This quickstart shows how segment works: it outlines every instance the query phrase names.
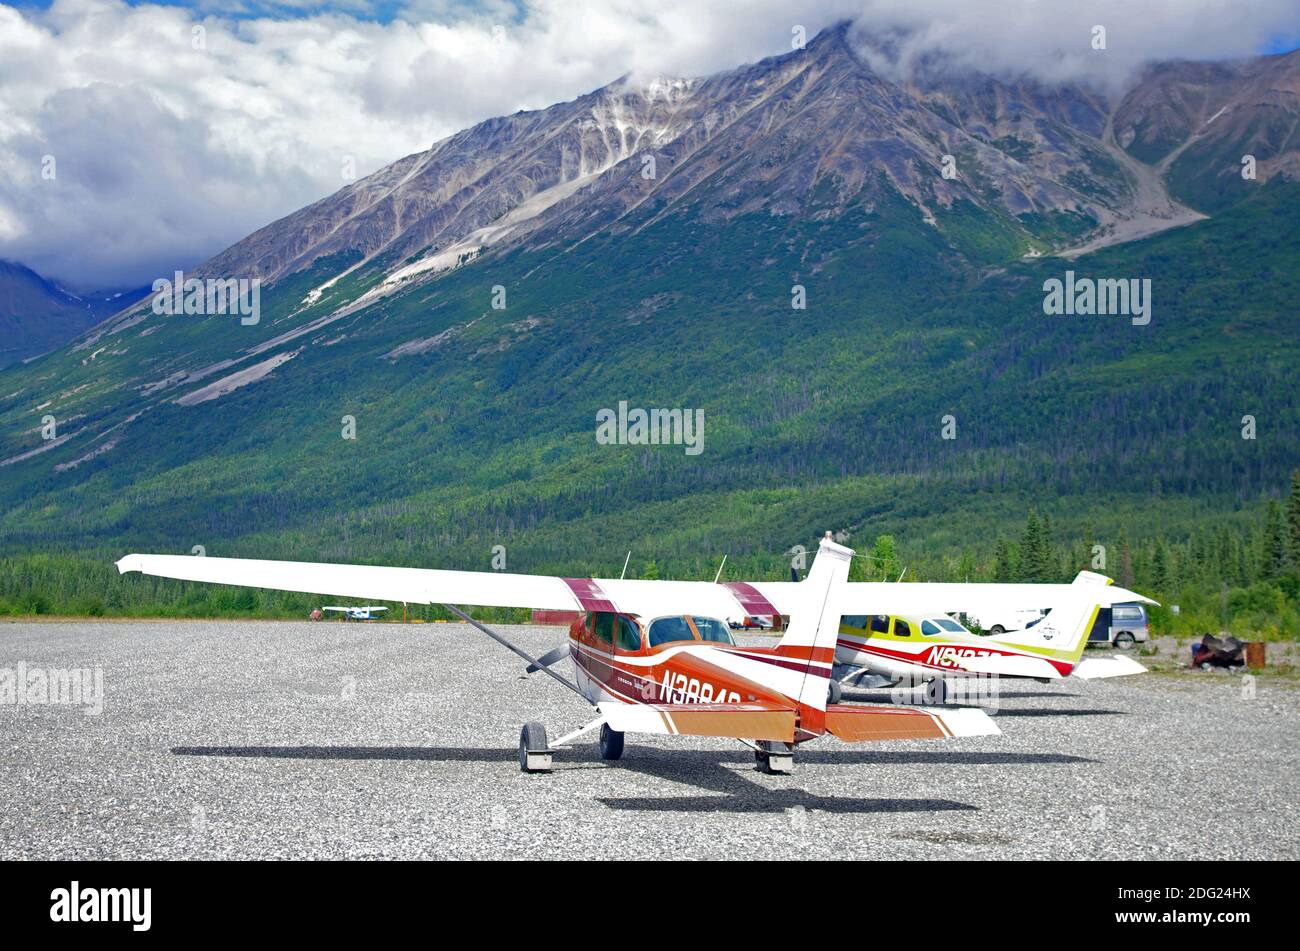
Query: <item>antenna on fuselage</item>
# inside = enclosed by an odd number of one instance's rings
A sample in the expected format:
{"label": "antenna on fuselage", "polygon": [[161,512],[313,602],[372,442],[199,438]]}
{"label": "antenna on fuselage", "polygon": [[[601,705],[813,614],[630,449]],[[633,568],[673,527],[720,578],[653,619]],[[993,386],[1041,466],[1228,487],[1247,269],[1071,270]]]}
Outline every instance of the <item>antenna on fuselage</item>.
{"label": "antenna on fuselage", "polygon": [[724,556],[717,572],[714,583],[717,584],[719,581],[728,556],[725,553]]}
{"label": "antenna on fuselage", "polygon": [[625,578],[626,572],[630,558],[631,551],[629,550],[626,557],[622,572],[620,576],[620,580],[623,580]]}

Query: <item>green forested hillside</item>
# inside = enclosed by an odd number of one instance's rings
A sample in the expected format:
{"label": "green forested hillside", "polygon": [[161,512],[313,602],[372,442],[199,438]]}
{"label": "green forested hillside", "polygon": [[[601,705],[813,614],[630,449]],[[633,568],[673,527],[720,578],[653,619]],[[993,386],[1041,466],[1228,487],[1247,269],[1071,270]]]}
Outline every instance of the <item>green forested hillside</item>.
{"label": "green forested hillside", "polygon": [[[299,611],[307,601],[257,594],[252,601],[113,574],[111,560],[130,550],[234,555],[488,569],[491,546],[506,545],[509,570],[616,575],[627,552],[665,577],[710,577],[725,553],[730,577],[783,576],[787,549],[836,528],[862,548],[890,534],[911,579],[980,579],[1025,570],[999,543],[1020,539],[1030,509],[1049,518],[1055,576],[1074,573],[1090,536],[1116,557],[1127,546],[1137,587],[1193,601],[1205,624],[1239,622],[1282,633],[1295,632],[1293,563],[1264,569],[1268,500],[1285,498],[1290,470],[1300,464],[1297,319],[1300,187],[1276,184],[1216,218],[1078,260],[1022,259],[959,205],[930,226],[909,205],[865,204],[837,217],[754,215],[719,223],[646,209],[624,229],[579,244],[494,255],[265,352],[301,352],[262,380],[210,401],[184,406],[170,400],[203,384],[151,389],[179,367],[203,367],[321,316],[377,279],[371,269],[339,283],[314,308],[298,309],[305,292],[341,270],[333,260],[264,293],[262,323],[155,317],[87,347],[0,372],[0,461],[40,447],[40,417],[55,412],[73,439],[1,468],[0,600],[11,610]],[[1071,268],[1078,276],[1150,278],[1154,303],[1151,325],[1134,327],[1127,317],[1046,317],[1041,284]],[[632,406],[704,409],[704,452],[688,456],[681,446],[600,446],[594,437],[596,412],[623,400]],[[397,346],[442,335],[418,354],[388,357]],[[807,309],[791,309],[792,285],[806,288]],[[341,439],[343,416],[356,418],[356,440]],[[506,309],[491,309],[494,286],[505,288]],[[1253,416],[1257,438],[1242,439],[1243,416]],[[943,439],[944,416],[951,416],[956,438]]]}

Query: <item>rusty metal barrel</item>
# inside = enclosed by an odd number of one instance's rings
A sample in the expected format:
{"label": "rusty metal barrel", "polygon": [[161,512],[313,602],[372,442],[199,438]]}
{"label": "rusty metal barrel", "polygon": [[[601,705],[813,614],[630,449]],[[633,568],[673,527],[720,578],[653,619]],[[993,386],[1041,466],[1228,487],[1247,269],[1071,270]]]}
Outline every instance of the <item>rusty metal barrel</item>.
{"label": "rusty metal barrel", "polygon": [[1248,642],[1245,646],[1246,664],[1249,669],[1255,670],[1264,669],[1266,662],[1266,656],[1265,643],[1261,641]]}

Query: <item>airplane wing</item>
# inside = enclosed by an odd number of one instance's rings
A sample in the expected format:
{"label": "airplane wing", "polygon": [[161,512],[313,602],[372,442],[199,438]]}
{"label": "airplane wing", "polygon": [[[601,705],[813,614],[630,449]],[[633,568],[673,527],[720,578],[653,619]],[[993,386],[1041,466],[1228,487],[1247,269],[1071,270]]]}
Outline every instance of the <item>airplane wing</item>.
{"label": "airplane wing", "polygon": [[[120,572],[138,571],[144,574],[183,580],[416,604],[437,603],[564,610],[581,608],[572,590],[562,578],[516,574],[205,557],[186,555],[158,555],[130,554],[116,562]],[[343,607],[326,610],[351,610]]]}
{"label": "airplane wing", "polygon": [[[508,573],[241,559],[186,555],[129,554],[116,563],[121,573],[133,571],[174,579],[415,604],[447,604],[568,611],[613,610],[650,617],[666,614],[687,613],[726,619],[740,612],[756,616],[793,614],[804,605],[799,582],[722,582],[572,578]],[[919,614],[950,611],[977,612],[983,608],[1013,605],[1044,607],[1079,595],[1075,585],[1020,584],[864,583],[847,583],[841,602],[841,613]],[[1150,600],[1124,588],[1097,586],[1098,604]]]}
{"label": "airplane wing", "polygon": [[[416,604],[432,603],[566,611],[613,610],[650,617],[677,612],[720,618],[734,616],[740,610],[750,614],[791,614],[802,605],[798,584],[790,582],[764,583],[569,578],[508,573],[296,562],[173,555],[131,554],[116,562],[121,573],[134,571],[173,579]],[[879,611],[904,611],[885,600]],[[763,593],[769,588],[780,603],[771,603]]]}
{"label": "airplane wing", "polygon": [[[983,612],[1004,609],[1008,606],[1046,608],[1078,600],[1081,593],[1094,603],[1106,608],[1112,604],[1135,602],[1153,604],[1157,602],[1130,590],[1114,585],[1102,585],[1077,579],[1071,584],[931,583],[849,582],[841,604],[845,614],[893,613],[912,614],[963,612],[977,615]],[[906,608],[879,608],[874,606],[886,600],[892,604],[905,604]],[[1079,586],[1083,584],[1090,585],[1083,593]]]}

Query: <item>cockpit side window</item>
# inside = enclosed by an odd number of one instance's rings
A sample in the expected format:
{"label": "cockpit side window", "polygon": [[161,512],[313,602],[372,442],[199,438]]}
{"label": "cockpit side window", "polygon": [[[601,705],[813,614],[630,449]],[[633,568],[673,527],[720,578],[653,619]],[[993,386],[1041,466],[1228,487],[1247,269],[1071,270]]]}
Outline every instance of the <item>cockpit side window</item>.
{"label": "cockpit side window", "polygon": [[606,643],[612,643],[613,639],[617,616],[609,612],[593,612],[592,617],[592,629],[597,640]]}
{"label": "cockpit side window", "polygon": [[695,635],[687,621],[684,617],[666,617],[655,620],[649,627],[649,643],[652,648],[667,643],[678,641],[695,641]]}
{"label": "cockpit side window", "polygon": [[897,637],[910,637],[912,634],[911,627],[906,621],[901,618],[895,618],[894,635]]}
{"label": "cockpit side window", "polygon": [[864,629],[867,625],[867,615],[846,615],[841,618],[841,625],[856,629]]}
{"label": "cockpit side window", "polygon": [[889,630],[889,616],[885,615],[875,615],[871,617],[870,628],[872,632],[888,634]]}
{"label": "cockpit side window", "polygon": [[641,633],[639,625],[630,617],[619,615],[618,619],[617,640],[616,645],[620,651],[635,653],[641,651]]}

